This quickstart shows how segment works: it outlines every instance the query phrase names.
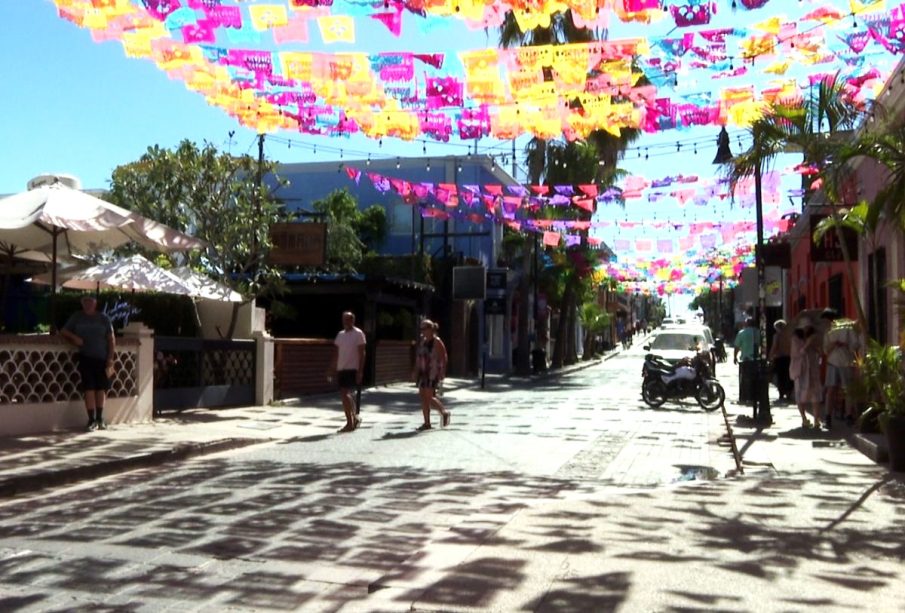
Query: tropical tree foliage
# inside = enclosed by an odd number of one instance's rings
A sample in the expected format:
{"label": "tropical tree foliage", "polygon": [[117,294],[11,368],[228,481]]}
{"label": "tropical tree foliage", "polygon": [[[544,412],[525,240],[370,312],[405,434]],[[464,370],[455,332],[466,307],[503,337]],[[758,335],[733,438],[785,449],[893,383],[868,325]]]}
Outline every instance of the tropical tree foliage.
{"label": "tropical tree foliage", "polygon": [[843,186],[847,185],[853,171],[850,162],[860,158],[866,158],[879,165],[885,174],[883,186],[878,190],[875,197],[869,202],[864,219],[865,229],[876,229],[881,218],[887,219],[905,230],[905,124],[901,123],[892,127],[884,127],[880,132],[865,131],[854,142],[843,147],[836,154],[836,163],[828,174],[828,187],[835,190],[834,195],[838,198],[842,196]]}
{"label": "tropical tree foliage", "polygon": [[[607,188],[617,177],[616,162],[628,144],[638,136],[638,130],[623,130],[617,135],[598,129],[584,141],[547,140],[535,137],[528,142],[524,150],[528,181],[534,184],[596,183]],[[582,292],[581,284],[588,282],[589,261],[594,259],[594,254],[584,245],[566,250],[559,249],[554,256],[556,264],[544,268],[544,278],[534,280],[546,288],[548,301],[559,306],[560,317],[552,359],[553,367],[577,360],[573,333]],[[594,41],[607,33],[576,26],[570,10],[552,14],[550,26],[522,32],[513,13],[507,13],[499,31],[500,46],[506,48],[521,46],[552,45]],[[528,367],[528,326],[526,316],[519,319],[517,362],[517,369],[526,371]],[[519,292],[522,299],[520,312],[526,313],[530,303],[528,297],[528,265],[532,260],[526,253],[521,261],[523,268]],[[543,71],[544,79],[551,82],[555,78],[552,67],[544,67]],[[590,213],[582,211],[575,216],[580,219],[590,219]],[[539,257],[535,251],[533,258]]]}
{"label": "tropical tree foliage", "polygon": [[[272,196],[270,186],[258,180],[262,175],[274,172],[274,164],[265,161],[263,165],[249,155],[235,156],[221,152],[210,142],[200,146],[185,139],[174,150],[152,146],[137,161],[117,167],[113,173],[108,197],[114,203],[204,240],[207,244],[205,249],[178,254],[169,258],[171,264],[184,264],[201,271],[243,295],[247,301],[281,292],[283,287],[281,273],[267,263],[267,256],[271,247],[270,225],[284,217],[281,208]],[[240,303],[236,303],[227,336],[232,336]]]}
{"label": "tropical tree foliage", "polygon": [[[834,198],[845,201],[852,198],[845,188],[853,183],[851,179],[856,171],[852,162],[868,160],[880,167],[880,185],[871,201],[860,201],[843,212],[840,219],[826,219],[817,227],[817,232],[825,232],[832,222],[833,227],[840,225],[859,233],[870,242],[884,220],[900,231],[905,231],[905,124],[900,121],[891,126],[879,124],[879,129],[864,130],[854,141],[841,148],[836,155],[836,162],[827,174],[827,188]],[[880,305],[880,283],[873,283],[870,289],[873,293],[871,304]],[[872,277],[878,280],[877,260],[872,258]],[[905,290],[905,280],[900,280],[892,286]],[[905,321],[905,305],[899,303],[900,315]]]}
{"label": "tropical tree foliage", "polygon": [[595,354],[599,348],[597,340],[597,337],[601,335],[609,328],[612,318],[610,314],[606,312],[595,302],[589,301],[582,305],[581,310],[581,319],[583,323],[585,332],[583,356],[587,358]]}
{"label": "tropical tree foliage", "polygon": [[387,233],[387,223],[385,210],[378,205],[373,205],[363,211],[359,210],[357,201],[347,189],[333,190],[327,197],[311,203],[315,213],[323,217],[327,224],[327,251],[324,269],[335,272],[355,272],[360,265],[365,254],[382,243]]}
{"label": "tropical tree foliage", "polygon": [[[782,101],[768,108],[760,119],[756,120],[749,129],[753,145],[726,163],[725,168],[733,195],[741,182],[752,178],[756,180],[771,168],[780,154],[794,151],[803,154],[803,164],[813,169],[824,180],[825,192],[830,199],[830,210],[848,272],[846,276],[850,284],[851,293],[855,298],[857,314],[862,330],[867,330],[867,324],[856,284],[852,258],[842,232],[841,211],[837,204],[839,182],[828,180],[838,176],[835,169],[839,164],[838,154],[844,140],[867,115],[868,109],[853,99],[843,78],[839,74],[824,77],[808,95],[797,99]],[[811,190],[806,198],[814,196]]]}

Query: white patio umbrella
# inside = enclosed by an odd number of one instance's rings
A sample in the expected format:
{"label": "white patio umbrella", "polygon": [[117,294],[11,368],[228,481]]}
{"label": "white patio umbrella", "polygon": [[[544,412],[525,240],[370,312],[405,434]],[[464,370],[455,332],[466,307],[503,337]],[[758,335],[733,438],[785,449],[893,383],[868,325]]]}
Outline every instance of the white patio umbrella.
{"label": "white patio umbrella", "polygon": [[52,253],[54,244],[62,237],[63,245],[71,253],[85,254],[118,247],[129,242],[135,242],[150,249],[169,252],[186,250],[203,247],[205,242],[61,183],[55,183],[0,199],[0,249],[7,251],[13,246],[13,252],[31,250]]}
{"label": "white patio umbrella", "polygon": [[[142,292],[157,292],[180,295],[193,295],[193,289],[171,272],[156,265],[140,255],[134,255],[129,257],[82,269],[65,269],[59,272],[59,277],[62,281],[62,287],[86,290],[115,289]],[[49,273],[33,276],[29,281],[34,283],[49,284],[54,281]]]}
{"label": "white patio umbrella", "polygon": [[172,269],[170,272],[181,280],[192,289],[192,296],[194,297],[224,302],[241,302],[245,299],[241,294],[201,273],[195,271],[188,267],[183,266]]}
{"label": "white patio umbrella", "polygon": [[51,319],[53,315],[58,255],[61,244],[68,254],[86,254],[114,248],[130,242],[136,242],[145,247],[166,252],[192,249],[204,246],[204,242],[178,231],[56,181],[0,200],[0,250],[12,255],[26,251],[37,251],[51,254]]}

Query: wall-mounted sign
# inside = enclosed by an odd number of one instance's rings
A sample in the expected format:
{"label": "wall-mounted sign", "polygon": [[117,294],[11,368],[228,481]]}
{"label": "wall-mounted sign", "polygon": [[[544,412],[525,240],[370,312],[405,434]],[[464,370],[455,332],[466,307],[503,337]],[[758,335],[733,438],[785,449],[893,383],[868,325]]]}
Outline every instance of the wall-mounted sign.
{"label": "wall-mounted sign", "polygon": [[268,260],[272,265],[285,266],[318,267],[324,265],[326,258],[326,236],[327,226],[323,223],[276,223],[271,226],[271,238],[273,246],[270,252]]}
{"label": "wall-mounted sign", "polygon": [[508,269],[491,269],[487,271],[486,280],[486,288],[488,293],[498,294],[506,292],[508,283],[507,279],[508,273]]}
{"label": "wall-mounted sign", "polygon": [[764,243],[761,248],[764,260],[764,265],[768,267],[772,266],[776,266],[787,269],[791,267],[791,245],[786,242],[781,242],[777,243]]}
{"label": "wall-mounted sign", "polygon": [[486,294],[485,289],[485,278],[486,270],[484,266],[455,266],[453,269],[453,299],[460,300],[483,300]]}
{"label": "wall-mounted sign", "polygon": [[[810,245],[812,262],[840,262],[844,261],[842,246],[836,229],[832,228],[823,234],[820,241],[815,243],[812,238]],[[858,235],[852,230],[844,227],[841,232],[846,239],[849,256],[853,262],[858,260]],[[821,221],[830,216],[810,214],[810,232],[809,237],[813,237],[815,229]]]}

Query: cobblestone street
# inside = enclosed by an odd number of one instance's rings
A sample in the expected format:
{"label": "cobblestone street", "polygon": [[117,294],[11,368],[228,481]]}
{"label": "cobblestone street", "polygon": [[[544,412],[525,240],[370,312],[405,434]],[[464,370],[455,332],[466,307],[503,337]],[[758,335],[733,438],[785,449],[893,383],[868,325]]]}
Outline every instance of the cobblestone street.
{"label": "cobblestone street", "polygon": [[[628,611],[718,606],[730,610],[795,608],[810,604],[849,610],[871,595],[874,610],[893,610],[901,591],[901,487],[870,465],[849,466],[844,476],[828,471],[780,476],[770,467],[743,479],[708,480],[731,472],[735,465],[729,447],[718,443],[725,430],[722,412],[706,413],[695,404],[668,403],[656,411],[640,402],[640,348],[561,377],[533,380],[493,379],[486,390],[464,383],[444,395],[454,415],[451,427],[416,434],[420,419],[412,387],[396,386],[368,391],[363,398],[363,428],[351,434],[334,433],[342,420],[334,398],[304,399],[301,405],[237,410],[244,419],[233,428],[267,438],[245,448],[10,499],[0,505],[0,606],[5,610],[51,611],[102,606],[110,610],[605,610],[624,605]],[[157,428],[210,428],[229,412],[197,412],[163,421]],[[780,601],[788,582],[814,578],[814,571],[833,586],[829,591],[798,585],[804,599]],[[736,397],[733,366],[719,365],[729,398]],[[753,596],[765,588],[771,604],[763,608]],[[862,497],[865,482],[875,487]]]}

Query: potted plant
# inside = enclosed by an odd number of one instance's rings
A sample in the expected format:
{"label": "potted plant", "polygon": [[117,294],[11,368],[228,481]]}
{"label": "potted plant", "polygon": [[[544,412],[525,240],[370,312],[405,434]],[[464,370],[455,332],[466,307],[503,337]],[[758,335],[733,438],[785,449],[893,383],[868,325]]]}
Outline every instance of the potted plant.
{"label": "potted plant", "polygon": [[859,359],[862,386],[866,396],[868,408],[861,418],[862,424],[876,418],[887,437],[891,469],[897,471],[905,471],[905,374],[901,348],[894,346],[886,346],[870,338],[868,349],[863,357]]}

